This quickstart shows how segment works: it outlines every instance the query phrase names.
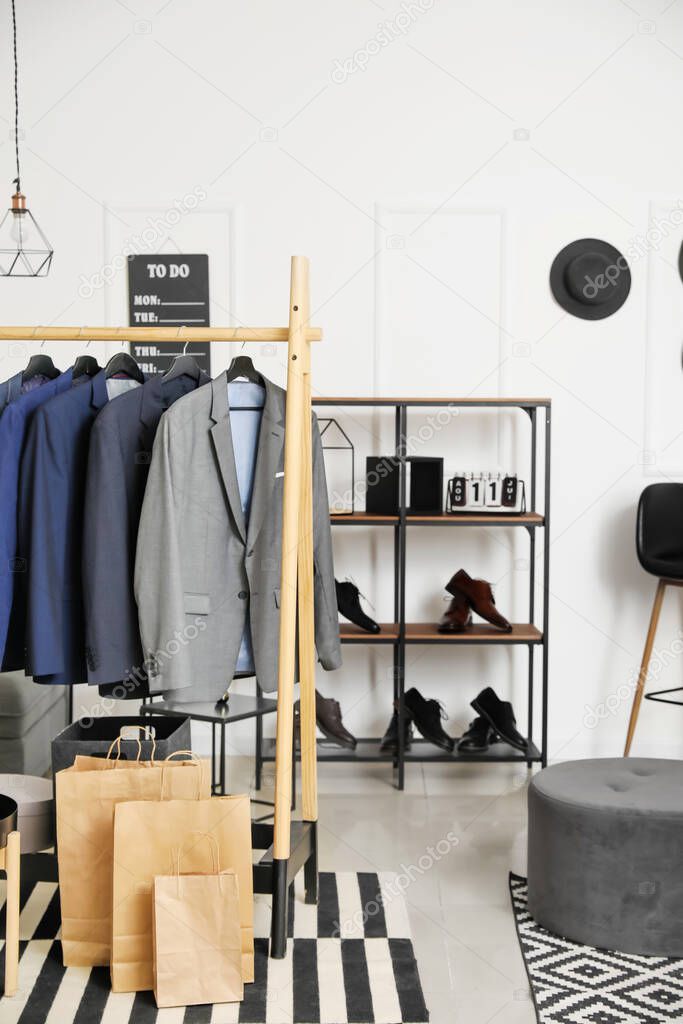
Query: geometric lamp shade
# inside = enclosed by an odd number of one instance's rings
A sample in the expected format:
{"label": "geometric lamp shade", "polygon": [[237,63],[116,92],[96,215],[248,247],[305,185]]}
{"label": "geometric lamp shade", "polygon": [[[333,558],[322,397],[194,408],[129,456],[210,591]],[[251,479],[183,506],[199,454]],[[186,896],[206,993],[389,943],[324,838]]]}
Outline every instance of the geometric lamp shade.
{"label": "geometric lamp shade", "polygon": [[0,276],[12,276],[33,277],[46,276],[49,272],[53,254],[53,250],[48,240],[27,207],[22,209],[9,209],[0,222]]}

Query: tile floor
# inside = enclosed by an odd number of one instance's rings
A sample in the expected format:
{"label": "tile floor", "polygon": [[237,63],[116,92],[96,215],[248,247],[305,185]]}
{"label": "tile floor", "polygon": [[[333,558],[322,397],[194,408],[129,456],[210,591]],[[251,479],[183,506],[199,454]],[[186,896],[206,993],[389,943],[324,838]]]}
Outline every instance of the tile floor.
{"label": "tile floor", "polygon": [[[319,765],[320,813],[320,865],[323,870],[393,870],[410,878],[405,889],[417,957],[432,1024],[535,1024],[536,1019],[516,936],[508,892],[508,871],[523,872],[527,771],[517,765],[407,765],[406,790],[401,794],[392,787],[390,765]],[[239,774],[245,780],[247,760],[231,765],[230,788],[235,792]],[[267,779],[262,795],[267,796]]]}

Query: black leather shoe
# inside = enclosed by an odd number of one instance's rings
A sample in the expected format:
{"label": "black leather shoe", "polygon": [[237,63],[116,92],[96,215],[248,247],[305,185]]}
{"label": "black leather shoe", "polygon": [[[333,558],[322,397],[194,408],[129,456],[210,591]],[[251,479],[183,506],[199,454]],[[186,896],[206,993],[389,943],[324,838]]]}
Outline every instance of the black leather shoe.
{"label": "black leather shoe", "polygon": [[511,703],[500,700],[495,692],[491,687],[486,687],[470,704],[478,714],[486,720],[504,741],[523,752],[527,751],[527,741],[518,731],[516,727],[516,721]]}
{"label": "black leather shoe", "polygon": [[350,581],[339,582],[335,579],[338,610],[343,617],[367,631],[375,634],[381,631],[380,626],[364,612],[360,604],[358,587]]}
{"label": "black leather shoe", "polygon": [[[380,745],[380,753],[396,753],[398,750],[399,722],[398,710],[394,710],[392,717]],[[408,751],[411,749],[413,736],[413,729],[410,716],[406,709],[404,716],[404,751]]]}
{"label": "black leather shoe", "polygon": [[483,717],[477,717],[470,724],[467,730],[459,740],[457,746],[459,751],[466,752],[483,752],[489,749],[490,744],[497,741],[498,737],[491,725]]}
{"label": "black leather shoe", "polygon": [[411,715],[416,728],[425,739],[449,753],[453,752],[455,741],[448,736],[441,725],[441,719],[446,717],[441,704],[436,700],[426,700],[415,688],[411,688],[405,694],[404,703]]}

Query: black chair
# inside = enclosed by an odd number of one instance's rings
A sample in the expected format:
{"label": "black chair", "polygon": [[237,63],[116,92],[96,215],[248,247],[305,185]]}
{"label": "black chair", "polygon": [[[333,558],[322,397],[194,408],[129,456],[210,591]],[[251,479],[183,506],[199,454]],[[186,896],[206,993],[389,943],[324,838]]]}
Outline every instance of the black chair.
{"label": "black chair", "polygon": [[[648,486],[641,494],[637,513],[636,548],[639,561],[644,570],[658,578],[653,607],[630,717],[624,755],[629,755],[641,705],[662,604],[667,586],[683,587],[683,483],[661,483]],[[651,693],[645,698],[675,704],[683,703],[665,699],[662,695],[679,691],[683,688],[677,688]]]}

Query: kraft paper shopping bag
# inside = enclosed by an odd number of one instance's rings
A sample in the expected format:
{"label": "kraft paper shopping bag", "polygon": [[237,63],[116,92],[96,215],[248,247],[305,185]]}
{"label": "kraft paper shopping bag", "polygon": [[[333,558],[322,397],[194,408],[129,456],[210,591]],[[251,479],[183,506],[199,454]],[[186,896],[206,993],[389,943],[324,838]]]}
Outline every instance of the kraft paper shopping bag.
{"label": "kraft paper shopping bag", "polygon": [[[208,833],[199,835],[208,843],[211,856],[210,873],[183,874],[182,855],[185,844],[177,850],[174,874],[154,877],[152,930],[153,944],[154,992],[158,1008],[240,1001],[243,996],[241,937],[238,879],[234,871],[220,871],[218,847],[215,837]],[[194,835],[185,842],[194,843]]]}
{"label": "kraft paper shopping bag", "polygon": [[111,974],[113,990],[117,993],[153,989],[152,893],[154,877],[168,873],[174,849],[184,843],[183,861],[186,871],[204,871],[205,855],[201,841],[187,842],[195,832],[209,833],[217,839],[221,868],[234,871],[238,878],[243,981],[253,981],[254,961],[253,932],[253,878],[250,803],[248,794],[199,800],[173,800],[161,802],[130,802],[118,804],[115,811]]}
{"label": "kraft paper shopping bag", "polygon": [[60,902],[61,906],[63,959],[66,966],[92,966],[109,964],[111,948],[114,824],[114,808],[123,801],[164,801],[168,799],[198,800],[210,796],[210,774],[205,766],[192,754],[193,760],[171,760],[160,762],[119,761],[79,756],[73,766],[56,773],[56,815]]}

